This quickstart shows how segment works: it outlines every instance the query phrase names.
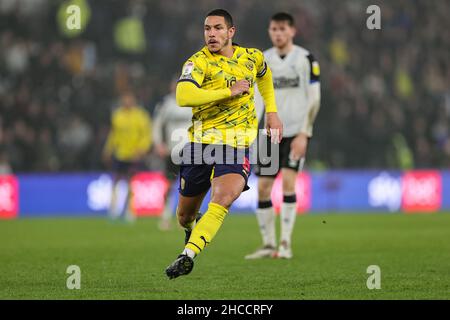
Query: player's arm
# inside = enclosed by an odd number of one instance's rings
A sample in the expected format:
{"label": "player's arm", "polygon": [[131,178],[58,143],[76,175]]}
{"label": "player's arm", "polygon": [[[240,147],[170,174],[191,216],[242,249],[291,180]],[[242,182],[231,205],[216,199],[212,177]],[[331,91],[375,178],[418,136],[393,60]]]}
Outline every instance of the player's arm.
{"label": "player's arm", "polygon": [[210,90],[202,89],[195,84],[191,82],[184,80],[180,80],[177,85],[176,92],[176,100],[178,105],[182,107],[193,107],[202,105],[226,99],[231,97],[231,92],[230,88],[226,88],[217,90]]}
{"label": "player's arm", "polygon": [[256,82],[258,86],[258,89],[263,99],[265,107],[266,119],[266,128],[268,133],[271,137],[272,143],[277,143],[281,142],[282,136],[282,132],[283,128],[282,123],[278,116],[277,112],[277,108],[275,99],[275,95],[271,70],[264,60],[263,54],[257,49],[256,56],[256,62],[257,69]]}
{"label": "player's arm", "polygon": [[184,64],[181,77],[178,81],[176,91],[176,102],[181,107],[194,107],[225,99],[231,97],[231,90],[227,88],[216,90],[210,90],[202,89],[201,87],[207,71],[207,63],[205,58],[193,56]]}
{"label": "player's arm", "polygon": [[115,143],[115,133],[113,123],[113,121],[111,121],[111,127],[108,134],[102,153],[102,157],[104,162],[109,162],[114,151]]}
{"label": "player's arm", "polygon": [[153,122],[153,138],[154,144],[160,144],[164,143],[163,138],[163,128],[165,124],[166,120],[166,110],[163,103],[158,103],[156,107],[155,108],[155,116]]}
{"label": "player's arm", "polygon": [[301,133],[305,134],[309,137],[312,137],[313,131],[313,125],[317,115],[320,108],[320,101],[321,97],[320,88],[320,67],[318,63],[312,54],[309,54],[307,58],[308,58],[307,69],[307,77],[308,81],[307,92],[308,99],[307,114],[302,125]]}
{"label": "player's arm", "polygon": [[159,103],[155,109],[155,117],[153,121],[153,141],[157,154],[161,157],[165,157],[168,152],[166,145],[163,138],[163,129],[166,124],[167,120],[167,106],[163,103]]}
{"label": "player's arm", "polygon": [[152,124],[151,119],[148,113],[144,110],[142,112],[140,124],[140,136],[139,143],[137,147],[137,160],[138,160],[144,156],[150,149],[152,142]]}
{"label": "player's arm", "polygon": [[306,91],[308,99],[307,112],[302,124],[300,132],[291,143],[291,149],[290,158],[297,160],[305,156],[309,138],[312,137],[313,125],[320,107],[320,68],[318,63],[314,58],[312,54],[308,54],[306,66],[304,69],[305,73],[304,78],[307,78]]}

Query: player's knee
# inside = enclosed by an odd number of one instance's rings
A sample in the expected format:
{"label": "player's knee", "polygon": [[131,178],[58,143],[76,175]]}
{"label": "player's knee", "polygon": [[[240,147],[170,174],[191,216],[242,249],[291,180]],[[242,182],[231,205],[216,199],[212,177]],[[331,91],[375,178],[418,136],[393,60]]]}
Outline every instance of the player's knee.
{"label": "player's knee", "polygon": [[297,174],[288,173],[290,174],[283,174],[282,186],[284,195],[285,194],[291,194],[295,193],[296,175]]}
{"label": "player's knee", "polygon": [[270,200],[271,198],[271,194],[273,181],[264,178],[260,178],[260,180],[258,183],[258,197],[260,201]]}
{"label": "player's knee", "polygon": [[182,210],[178,210],[177,213],[178,222],[181,227],[186,228],[192,223],[195,218],[195,214],[190,214],[192,213]]}
{"label": "player's knee", "polygon": [[229,208],[234,201],[239,197],[240,193],[233,192],[231,189],[230,191],[226,191],[218,192],[214,193],[211,199],[211,202],[216,203],[226,208]]}
{"label": "player's knee", "polygon": [[295,182],[296,181],[292,182],[283,183],[283,193],[286,194],[291,194],[295,193]]}

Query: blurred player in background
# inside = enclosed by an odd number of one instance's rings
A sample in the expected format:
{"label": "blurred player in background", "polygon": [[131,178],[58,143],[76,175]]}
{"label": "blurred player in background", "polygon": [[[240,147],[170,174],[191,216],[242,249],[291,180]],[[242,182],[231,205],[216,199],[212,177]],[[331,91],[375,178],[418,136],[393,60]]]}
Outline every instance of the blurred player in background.
{"label": "blurred player in background", "polygon": [[[182,151],[176,146],[184,145],[189,141],[187,131],[192,122],[192,110],[189,108],[181,108],[177,105],[175,93],[178,77],[170,83],[170,93],[163,98],[162,102],[157,105],[155,109],[155,116],[153,122],[153,134],[154,148],[159,157],[164,158],[166,176],[171,187],[178,175],[179,168],[172,160],[171,155]],[[171,188],[170,186],[166,200],[166,205],[159,224],[160,230],[169,230],[171,226],[172,211],[170,194]]]}
{"label": "blurred player in background", "polygon": [[[103,152],[103,158],[106,163],[111,164],[113,173],[113,184],[109,214],[110,218],[114,219],[123,216],[129,221],[133,221],[135,218],[134,214],[129,207],[129,201],[131,196],[130,179],[134,174],[145,168],[144,159],[151,147],[152,138],[151,125],[151,118],[145,109],[137,105],[135,97],[132,93],[125,93],[121,98],[121,105],[113,112],[111,120],[111,128]],[[127,181],[127,191],[125,203],[121,206],[118,200],[118,187],[121,180]]]}
{"label": "blurred player in background", "polygon": [[[303,165],[309,140],[312,135],[314,121],[320,106],[320,99],[319,64],[308,50],[294,44],[293,40],[296,33],[293,17],[286,13],[277,13],[271,19],[269,27],[269,35],[274,47],[263,52],[267,63],[272,70],[276,101],[281,119],[284,125],[283,139],[279,147],[279,158],[282,177],[283,203],[281,209],[281,236],[278,251],[276,250],[275,217],[271,199],[271,195],[273,184],[278,172],[272,175],[262,175],[261,170],[267,163],[259,162],[254,173],[259,176],[258,183],[258,191],[259,199],[256,214],[263,240],[263,247],[255,252],[246,256],[246,259],[255,259],[267,257],[292,258],[291,237],[296,218],[296,198],[295,187],[298,171]],[[260,137],[261,141],[268,137]]]}
{"label": "blurred player in background", "polygon": [[[248,188],[247,183],[250,172],[249,148],[257,135],[258,123],[254,105],[254,82],[258,85],[266,106],[266,123],[274,142],[279,142],[282,134],[282,124],[277,114],[271,72],[264,61],[263,53],[256,49],[243,48],[231,42],[236,30],[231,16],[226,10],[216,9],[209,13],[204,22],[204,37],[206,46],[189,58],[185,64],[177,86],[176,95],[177,103],[182,107],[192,107],[193,117],[193,124],[189,129],[190,142],[183,149],[183,157],[180,169],[180,193],[177,211],[178,222],[186,229],[185,248],[173,263],[166,268],[166,274],[170,279],[191,273],[194,263],[194,259],[212,240],[221,226],[231,204]],[[212,188],[211,198],[206,212],[199,221],[195,224],[198,211],[206,194]]]}
{"label": "blurred player in background", "polygon": [[[9,163],[7,153],[4,147],[0,144],[0,175],[7,175],[12,174],[12,169]],[[1,135],[1,131],[0,133]]]}

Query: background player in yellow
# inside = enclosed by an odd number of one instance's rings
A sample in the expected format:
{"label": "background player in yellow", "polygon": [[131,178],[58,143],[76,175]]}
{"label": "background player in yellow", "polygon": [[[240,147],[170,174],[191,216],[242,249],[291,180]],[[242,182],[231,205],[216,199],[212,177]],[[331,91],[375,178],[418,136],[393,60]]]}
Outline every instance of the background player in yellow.
{"label": "background player in yellow", "polygon": [[[177,210],[178,221],[186,230],[185,248],[175,261],[165,269],[169,279],[190,273],[193,267],[194,259],[211,241],[221,226],[230,206],[242,192],[248,189],[247,182],[250,172],[249,147],[257,135],[257,119],[254,104],[254,85],[256,81],[266,106],[266,123],[273,142],[279,143],[282,136],[282,124],[277,114],[271,72],[264,60],[262,52],[256,49],[243,48],[231,42],[236,31],[230,14],[221,8],[208,13],[204,23],[204,34],[206,46],[190,58],[185,64],[177,86],[176,96],[178,105],[182,107],[192,107],[193,117],[193,124],[189,129],[190,142],[183,149],[180,170],[180,195]],[[196,217],[204,197],[211,186],[212,193],[207,212],[195,225]]]}
{"label": "background player in yellow", "polygon": [[[103,158],[105,162],[112,165],[113,175],[113,186],[109,214],[111,218],[116,218],[123,215],[128,220],[134,220],[134,213],[129,209],[129,200],[131,196],[131,191],[129,185],[129,181],[133,174],[144,169],[144,157],[149,152],[152,140],[151,129],[151,118],[145,109],[137,105],[135,97],[132,93],[126,93],[121,98],[121,105],[113,112],[111,120],[111,128],[103,152]],[[118,182],[124,179],[128,184],[125,204],[121,207],[118,201]]]}

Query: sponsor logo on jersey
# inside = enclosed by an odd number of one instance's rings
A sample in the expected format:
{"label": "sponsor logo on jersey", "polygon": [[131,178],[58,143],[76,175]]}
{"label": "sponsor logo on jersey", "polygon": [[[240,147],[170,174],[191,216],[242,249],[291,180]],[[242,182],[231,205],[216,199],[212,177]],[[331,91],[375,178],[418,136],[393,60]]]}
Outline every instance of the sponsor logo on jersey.
{"label": "sponsor logo on jersey", "polygon": [[300,81],[300,77],[298,76],[294,78],[280,77],[273,77],[274,88],[276,89],[289,88],[294,88],[299,87]]}

